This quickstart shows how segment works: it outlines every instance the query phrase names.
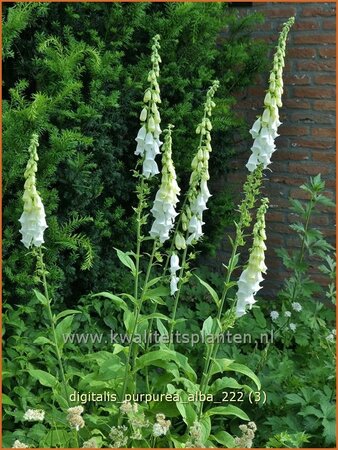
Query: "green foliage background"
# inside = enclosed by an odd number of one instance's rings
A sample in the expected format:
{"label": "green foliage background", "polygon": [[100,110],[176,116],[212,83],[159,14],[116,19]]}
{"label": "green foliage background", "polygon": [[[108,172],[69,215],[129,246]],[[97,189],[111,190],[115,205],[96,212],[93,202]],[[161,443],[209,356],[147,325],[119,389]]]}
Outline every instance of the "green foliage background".
{"label": "green foliage background", "polygon": [[[217,78],[221,81],[214,128],[214,152],[211,163],[214,180],[227,169],[227,160],[233,149],[233,136],[240,131],[242,124],[233,114],[234,93],[251,83],[262,65],[265,46],[251,39],[250,33],[263,19],[255,14],[243,20],[225,4],[170,3],[166,4],[148,3],[131,4],[105,3],[25,3],[4,5],[3,32],[4,79],[3,94],[4,239],[3,243],[5,299],[11,298],[19,303],[27,301],[34,283],[32,258],[25,258],[25,250],[20,243],[19,222],[22,206],[23,174],[28,155],[27,150],[31,133],[37,129],[40,135],[38,186],[43,198],[49,227],[45,236],[48,247],[47,262],[58,302],[75,303],[81,295],[92,291],[114,289],[122,276],[112,247],[132,249],[134,223],[132,217],[132,206],[136,204],[131,170],[135,167],[134,141],[139,125],[138,117],[149,65],[151,37],[156,33],[161,34],[161,52],[163,61],[160,80],[163,100],[161,115],[164,126],[170,121],[175,124],[174,155],[181,186],[186,186],[189,176],[191,158],[196,146],[195,128],[200,118],[203,99],[211,80]],[[219,189],[215,190],[207,217],[207,233],[209,237],[204,244],[204,251],[214,251],[233,210],[230,194]]]}

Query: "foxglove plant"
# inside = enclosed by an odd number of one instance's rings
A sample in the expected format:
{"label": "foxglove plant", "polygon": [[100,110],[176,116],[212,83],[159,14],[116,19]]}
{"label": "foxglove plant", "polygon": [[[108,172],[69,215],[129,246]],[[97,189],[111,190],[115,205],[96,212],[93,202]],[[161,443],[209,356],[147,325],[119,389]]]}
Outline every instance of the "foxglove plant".
{"label": "foxglove plant", "polygon": [[215,94],[219,86],[217,79],[210,88],[207,93],[206,101],[204,107],[204,115],[202,120],[196,129],[196,133],[200,136],[200,140],[196,155],[194,157],[191,165],[192,170],[188,195],[189,205],[186,206],[182,220],[182,226],[184,231],[188,230],[188,236],[186,241],[188,245],[197,242],[203,235],[202,228],[204,224],[203,219],[203,213],[207,208],[207,202],[211,195],[206,182],[210,179],[209,170],[209,160],[212,149],[211,144],[211,136],[212,124],[210,119],[215,103],[213,100]]}
{"label": "foxglove plant", "polygon": [[160,154],[160,148],[163,143],[159,140],[162,131],[160,127],[161,119],[157,104],[161,104],[160,91],[157,79],[159,76],[160,71],[159,66],[161,59],[158,51],[160,47],[159,41],[161,36],[157,35],[153,39],[152,52],[151,56],[152,68],[148,74],[148,82],[150,83],[150,87],[146,90],[143,98],[144,106],[140,115],[141,127],[138,132],[136,139],[137,143],[137,147],[135,153],[143,158],[143,175],[147,178],[151,177],[159,173],[158,167],[156,161],[155,162],[156,155]]}
{"label": "foxglove plant", "polygon": [[178,196],[180,192],[180,189],[177,183],[175,169],[172,158],[172,138],[171,133],[172,125],[169,125],[165,139],[163,148],[162,161],[162,172],[161,185],[156,195],[153,207],[151,211],[155,219],[150,232],[151,237],[159,239],[160,243],[163,243],[169,239],[169,234],[174,225],[175,218],[178,214],[175,209],[178,202]]}
{"label": "foxglove plant", "polygon": [[39,145],[38,136],[36,133],[32,133],[29,149],[29,158],[24,175],[25,179],[23,199],[24,203],[24,210],[19,220],[22,226],[20,230],[22,237],[21,241],[28,250],[31,246],[40,247],[44,242],[44,232],[47,228],[46,217],[43,203],[36,187],[36,178],[38,155],[37,149]]}
{"label": "foxglove plant", "polygon": [[268,198],[263,198],[260,206],[257,212],[257,220],[254,226],[253,233],[253,246],[250,252],[248,264],[240,276],[238,283],[237,301],[236,308],[236,316],[239,317],[243,316],[246,312],[247,305],[251,309],[253,304],[256,302],[254,297],[261,287],[260,284],[263,280],[262,274],[265,274],[267,270],[264,260],[266,247],[265,242],[266,238],[265,225],[265,216],[268,206]]}
{"label": "foxglove plant", "polygon": [[[237,306],[224,313],[224,307],[228,291],[233,285],[231,279],[233,272],[237,267],[239,258],[238,247],[244,245],[244,229],[250,225],[252,220],[250,209],[252,209],[259,194],[262,181],[262,172],[270,162],[271,153],[275,150],[274,140],[277,135],[277,129],[280,124],[278,116],[278,107],[282,106],[281,97],[283,89],[282,72],[284,61],[286,38],[294,20],[293,16],[284,25],[278,41],[277,50],[274,58],[270,81],[269,91],[265,98],[266,107],[262,116],[257,119],[251,131],[255,141],[252,148],[252,153],[246,166],[250,172],[244,186],[245,196],[240,205],[240,219],[236,226],[236,234],[235,239],[231,241],[232,251],[227,268],[226,279],[220,300],[216,293],[212,294],[218,308],[217,320],[213,322],[212,331],[216,333],[223,332],[232,327],[237,318],[245,314],[247,306],[251,307],[255,302],[254,296],[260,288],[260,283],[263,279],[262,274],[267,270],[264,261],[265,241],[264,219],[268,201],[264,198],[257,214],[257,222],[254,228],[254,241],[248,267],[244,270],[238,283]],[[207,349],[200,387],[201,393],[206,391],[214,367],[212,361],[216,360],[219,344],[212,344]],[[199,410],[199,418],[203,411],[203,402],[201,402]],[[208,286],[209,292],[213,292]]]}
{"label": "foxglove plant", "polygon": [[294,17],[291,17],[284,25],[279,37],[277,48],[273,62],[273,68],[270,74],[269,83],[269,87],[264,99],[264,104],[265,108],[263,114],[257,118],[250,131],[254,141],[252,148],[252,153],[246,166],[250,172],[254,171],[261,163],[265,170],[271,162],[271,157],[276,148],[274,140],[278,135],[277,131],[281,123],[279,120],[279,112],[278,108],[282,106],[283,82],[282,76],[283,72],[285,54],[286,40],[290,29],[294,22]]}
{"label": "foxglove plant", "polygon": [[[63,400],[65,405],[69,406],[66,378],[62,360],[62,355],[60,347],[60,338],[58,338],[56,327],[57,322],[57,318],[53,315],[47,280],[48,271],[44,262],[44,257],[42,247],[44,240],[43,234],[47,226],[44,206],[36,187],[36,174],[38,169],[37,164],[39,159],[37,149],[39,145],[39,138],[37,133],[32,133],[29,149],[29,159],[24,176],[26,180],[24,187],[25,191],[23,196],[24,210],[19,220],[22,224],[21,233],[23,237],[22,241],[26,248],[32,247],[32,253],[37,257],[37,274],[41,279],[44,290],[44,295],[37,291],[34,291],[38,299],[41,303],[46,308],[50,324],[50,328],[53,344],[52,348],[55,353],[58,363],[60,375],[64,392]],[[40,412],[33,410],[28,410],[25,415],[26,420],[42,420],[44,416],[44,411]],[[77,444],[77,435],[75,435],[75,441]]]}

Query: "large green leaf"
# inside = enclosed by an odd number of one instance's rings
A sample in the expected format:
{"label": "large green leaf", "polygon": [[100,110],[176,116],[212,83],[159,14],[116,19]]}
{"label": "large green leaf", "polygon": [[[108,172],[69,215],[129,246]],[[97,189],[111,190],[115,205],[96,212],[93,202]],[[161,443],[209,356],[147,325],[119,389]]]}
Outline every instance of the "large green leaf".
{"label": "large green leaf", "polygon": [[241,409],[233,405],[230,405],[226,406],[221,406],[212,408],[205,412],[204,415],[208,417],[215,415],[228,416],[235,416],[240,418],[240,419],[249,421],[250,420],[246,413]]}
{"label": "large green leaf", "polygon": [[228,448],[235,448],[235,441],[234,437],[229,434],[228,432],[224,431],[219,431],[219,432],[212,436],[211,437],[212,439],[217,441],[218,443],[222,444],[223,447]]}
{"label": "large green leaf", "polygon": [[117,255],[119,259],[122,263],[123,264],[130,269],[134,277],[135,275],[136,277],[136,267],[134,262],[128,254],[120,250],[115,248]]}
{"label": "large green leaf", "polygon": [[115,304],[120,308],[125,311],[128,310],[128,306],[123,299],[122,299],[116,295],[108,292],[102,292],[92,295],[92,297],[99,297],[99,296],[110,299]]}
{"label": "large green leaf", "polygon": [[232,362],[231,364],[226,366],[223,371],[232,371],[240,373],[245,375],[251,379],[255,384],[258,390],[262,389],[261,388],[261,384],[258,378],[255,374],[251,369],[244,365]]}
{"label": "large green leaf", "polygon": [[206,282],[200,278],[195,274],[196,277],[201,284],[207,289],[210,294],[215,303],[218,308],[220,304],[220,300],[216,291]]}
{"label": "large green leaf", "polygon": [[239,384],[234,378],[228,377],[222,377],[224,378],[217,379],[209,388],[209,393],[215,394],[222,390],[227,388],[234,389],[242,389],[243,385]]}
{"label": "large green leaf", "polygon": [[56,336],[59,350],[60,350],[61,354],[66,341],[68,335],[69,336],[71,329],[73,319],[73,315],[71,315],[66,317],[62,320],[59,323],[56,327],[55,332],[56,330]]}
{"label": "large green leaf", "polygon": [[56,377],[49,373],[38,369],[31,369],[28,371],[31,376],[36,379],[43,385],[49,387],[55,387],[58,383],[58,379],[57,381]]}
{"label": "large green leaf", "polygon": [[55,317],[55,322],[57,322],[62,318],[71,315],[81,314],[81,311],[69,309],[61,312]]}
{"label": "large green leaf", "polygon": [[174,361],[179,368],[183,370],[186,375],[193,381],[196,381],[197,377],[195,372],[189,364],[188,362],[188,358],[175,351],[167,349],[162,349],[154,351],[145,354],[139,357],[136,363],[135,370],[137,371],[146,367],[150,365],[156,365],[156,362],[160,360],[165,361]]}
{"label": "large green leaf", "polygon": [[48,302],[47,298],[41,293],[38,291],[34,289],[33,291],[35,295],[39,301],[43,306],[47,306]]}

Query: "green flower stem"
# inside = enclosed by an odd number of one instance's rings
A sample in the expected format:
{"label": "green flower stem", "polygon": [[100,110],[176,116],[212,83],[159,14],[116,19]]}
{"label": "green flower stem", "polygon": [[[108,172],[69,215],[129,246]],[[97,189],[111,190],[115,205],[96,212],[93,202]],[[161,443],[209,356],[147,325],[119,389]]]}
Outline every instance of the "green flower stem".
{"label": "green flower stem", "polygon": [[[181,268],[179,274],[179,286],[175,296],[174,307],[172,313],[171,321],[170,325],[169,334],[169,340],[174,330],[174,329],[176,317],[177,309],[183,283],[182,280],[184,272],[187,254],[188,246],[188,244],[184,250],[182,257]],[[172,347],[172,343],[170,343],[169,347],[171,348]]]}
{"label": "green flower stem", "polygon": [[68,395],[67,390],[67,385],[62,360],[61,353],[59,348],[58,343],[56,332],[55,324],[51,307],[51,299],[50,301],[48,286],[46,278],[46,269],[45,264],[43,258],[43,253],[41,247],[39,247],[38,257],[38,261],[41,266],[42,281],[44,289],[44,294],[47,301],[47,311],[50,322],[55,348],[57,358],[61,376],[62,383],[64,388],[65,395],[65,399],[68,406],[69,407]]}
{"label": "green flower stem", "polygon": [[[121,401],[124,399],[126,392],[127,385],[129,376],[132,371],[132,367],[130,367],[130,363],[134,352],[134,345],[133,341],[135,334],[137,330],[138,321],[140,313],[144,299],[144,295],[146,291],[145,287],[138,302],[137,298],[136,301],[138,303],[134,312],[135,317],[132,332],[130,338],[130,345],[127,358],[125,376],[123,388],[122,390]],[[154,241],[153,247],[148,266],[144,283],[144,288],[148,282],[153,264],[154,256],[156,252],[157,248],[157,241]],[[136,359],[136,353],[133,358],[133,367]],[[136,284],[135,292],[138,292],[137,286]],[[139,270],[139,267],[136,263],[137,271]],[[139,229],[138,231],[138,237],[140,234]],[[139,252],[139,243],[137,246]],[[137,273],[135,277],[138,277]]]}
{"label": "green flower stem", "polygon": [[[214,358],[216,358],[219,346],[221,344],[212,342],[208,348],[200,386],[200,390],[203,394],[206,389],[207,389],[211,375],[210,373],[212,364],[211,363]],[[222,294],[220,305],[218,309],[218,314],[217,316],[218,320],[221,320],[222,315],[227,293],[229,288],[229,285],[234,268],[234,262],[238,246],[238,240],[236,237],[233,247],[231,257],[230,257],[227,275]],[[201,402],[200,405],[199,416],[199,420],[204,409],[203,408],[204,402]]]}
{"label": "green flower stem", "polygon": [[[240,205],[240,213],[241,211],[239,222],[236,226],[236,234],[235,239],[232,245],[232,252],[229,261],[228,268],[217,316],[218,321],[221,321],[225,302],[229,288],[232,274],[235,268],[235,261],[238,247],[244,245],[243,233],[245,228],[249,226],[251,222],[251,218],[249,210],[254,207],[256,199],[259,194],[262,180],[262,168],[260,165],[253,173],[248,175],[247,180],[244,186],[245,196]],[[210,380],[211,374],[212,360],[216,358],[220,343],[212,343],[208,348],[200,386],[200,390],[202,393],[206,390]],[[203,411],[204,402],[200,402],[199,419]]]}

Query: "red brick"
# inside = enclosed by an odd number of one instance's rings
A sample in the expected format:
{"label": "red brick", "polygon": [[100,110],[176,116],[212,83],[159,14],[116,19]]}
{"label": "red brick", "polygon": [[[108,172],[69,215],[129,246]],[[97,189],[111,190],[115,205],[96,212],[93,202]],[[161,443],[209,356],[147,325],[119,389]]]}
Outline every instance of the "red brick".
{"label": "red brick", "polygon": [[302,10],[302,15],[305,17],[315,17],[322,16],[326,17],[335,15],[336,10],[334,5],[330,6],[304,6]]}
{"label": "red brick", "polygon": [[328,174],[329,170],[328,166],[324,164],[317,164],[310,162],[306,162],[298,163],[290,162],[289,167],[290,174],[291,173],[296,174],[317,175],[319,172],[323,175]]}
{"label": "red brick", "polygon": [[299,75],[295,74],[296,75],[288,76],[284,77],[284,84],[287,85],[309,85],[311,81],[309,76],[304,74],[303,75]]}
{"label": "red brick", "polygon": [[336,66],[335,61],[331,60],[326,60],[324,61],[298,61],[296,62],[297,68],[297,70],[304,71],[334,71],[336,70]]}
{"label": "red brick", "polygon": [[336,77],[333,75],[327,75],[323,74],[325,75],[319,75],[314,77],[314,82],[317,84],[325,84],[336,85]]}
{"label": "red brick", "polygon": [[292,189],[290,193],[290,196],[292,199],[307,200],[310,198],[308,193],[305,191],[299,188],[294,188],[296,189]]}
{"label": "red brick", "polygon": [[333,100],[327,100],[323,101],[315,100],[313,103],[313,105],[314,109],[319,110],[330,110],[335,111],[336,107],[336,102]]}
{"label": "red brick", "polygon": [[306,109],[310,108],[310,103],[306,101],[299,99],[289,99],[287,98],[283,100],[283,103],[286,108],[293,108]]}
{"label": "red brick", "polygon": [[[297,173],[297,178],[293,178],[290,176],[281,176],[278,174],[272,176],[271,181],[275,183],[285,184],[287,186],[298,186],[302,184],[308,180],[308,177],[304,175],[305,176],[298,175]],[[282,188],[285,189],[285,187]]]}
{"label": "red brick", "polygon": [[322,23],[322,25],[323,29],[328,30],[335,30],[336,28],[336,24],[335,19],[324,19]]}
{"label": "red brick", "polygon": [[319,55],[324,58],[335,58],[336,56],[336,49],[333,47],[327,47],[329,48],[325,48],[319,49]]}
{"label": "red brick", "polygon": [[317,20],[313,20],[307,19],[308,20],[301,19],[303,20],[296,20],[296,21],[293,27],[293,30],[298,30],[296,31],[303,30],[310,30],[317,29],[319,28],[319,24]]}
{"label": "red brick", "polygon": [[296,136],[308,135],[309,133],[309,127],[290,126],[286,127],[285,126],[280,128],[281,132],[281,135]]}
{"label": "red brick", "polygon": [[311,224],[314,225],[326,226],[329,225],[329,219],[327,215],[313,215],[311,219]]}
{"label": "red brick", "polygon": [[289,7],[285,8],[279,7],[280,8],[269,9],[265,9],[264,7],[264,15],[267,17],[272,17],[281,18],[285,17],[289,18],[290,16],[294,16],[296,13],[296,9],[293,7]]}
{"label": "red brick", "polygon": [[303,48],[295,47],[297,48],[293,48],[287,49],[287,57],[294,58],[314,58],[316,54],[316,50],[313,48]]}
{"label": "red brick", "polygon": [[285,150],[279,147],[278,143],[277,145],[277,151],[273,154],[273,158],[275,161],[284,160],[294,160],[299,161],[306,160],[310,159],[309,152],[296,150],[291,150],[288,148]]}
{"label": "red brick", "polygon": [[296,44],[328,44],[335,44],[336,40],[334,35],[330,33],[331,34],[322,34],[306,33],[308,34],[300,35],[295,35],[293,41]]}
{"label": "red brick", "polygon": [[267,217],[267,221],[272,222],[285,222],[285,214],[281,212],[279,212],[269,211],[267,214],[266,219]]}
{"label": "red brick", "polygon": [[328,149],[334,148],[334,144],[331,141],[327,142],[320,140],[318,141],[313,139],[309,140],[303,139],[300,139],[296,140],[297,147],[305,148]]}
{"label": "red brick", "polygon": [[307,112],[293,112],[288,114],[288,120],[293,123],[298,122],[306,123],[325,124],[334,124],[335,122],[335,116],[332,114],[325,113],[321,113],[314,111],[309,111]]}
{"label": "red brick", "polygon": [[336,136],[335,129],[331,128],[318,128],[316,127],[312,129],[312,134],[313,136],[324,137],[332,137],[334,138]]}
{"label": "red brick", "polygon": [[313,151],[312,154],[312,158],[317,161],[328,162],[336,163],[336,156],[334,153],[330,153],[322,151],[323,152],[317,151]]}
{"label": "red brick", "polygon": [[333,88],[325,87],[321,87],[320,89],[317,87],[298,87],[296,86],[293,91],[295,96],[297,97],[306,98],[331,98],[335,96],[335,89]]}

